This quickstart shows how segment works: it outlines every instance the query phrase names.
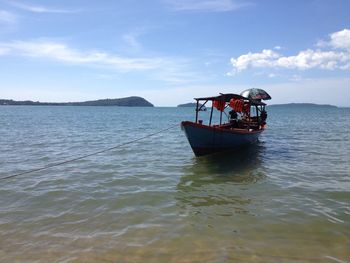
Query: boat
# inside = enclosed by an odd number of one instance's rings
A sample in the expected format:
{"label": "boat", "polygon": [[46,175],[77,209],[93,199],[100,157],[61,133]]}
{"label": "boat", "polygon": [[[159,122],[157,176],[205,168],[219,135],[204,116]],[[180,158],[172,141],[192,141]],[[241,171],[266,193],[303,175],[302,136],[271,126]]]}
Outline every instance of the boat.
{"label": "boat", "polygon": [[[237,150],[249,145],[257,142],[259,136],[266,128],[266,118],[267,120],[266,104],[262,101],[271,99],[271,96],[265,91],[261,89],[248,89],[239,94],[235,94],[229,93],[211,97],[196,98],[195,121],[181,121],[181,127],[185,134],[196,157],[229,150]],[[204,106],[211,109],[208,117],[207,115],[205,120],[200,118],[199,114]],[[215,123],[213,120],[214,110],[219,112],[218,119]]]}

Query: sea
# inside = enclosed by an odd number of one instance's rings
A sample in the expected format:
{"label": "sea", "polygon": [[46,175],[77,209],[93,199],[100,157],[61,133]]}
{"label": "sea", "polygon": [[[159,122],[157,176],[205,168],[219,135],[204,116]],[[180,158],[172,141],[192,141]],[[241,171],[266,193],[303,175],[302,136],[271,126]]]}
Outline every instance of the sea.
{"label": "sea", "polygon": [[0,180],[0,262],[232,262],[328,262],[341,263],[350,262],[350,108],[312,107],[268,107],[268,126],[256,144],[236,152],[229,152],[196,158],[180,126],[182,120],[194,120],[194,108],[158,107],[153,108],[125,107],[23,106],[0,106],[0,178],[47,166],[112,148],[111,150],[43,170]]}

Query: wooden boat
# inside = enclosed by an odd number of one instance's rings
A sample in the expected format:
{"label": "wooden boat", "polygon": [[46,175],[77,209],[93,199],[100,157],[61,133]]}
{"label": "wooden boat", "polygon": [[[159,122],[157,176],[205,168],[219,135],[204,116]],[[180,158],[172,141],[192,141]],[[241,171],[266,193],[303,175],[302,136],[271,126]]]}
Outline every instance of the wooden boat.
{"label": "wooden boat", "polygon": [[[196,156],[201,156],[227,150],[234,150],[253,143],[257,142],[259,135],[265,130],[267,114],[265,110],[266,104],[261,100],[267,100],[272,98],[263,90],[257,89],[250,89],[241,93],[241,95],[235,94],[220,94],[219,96],[199,98],[195,98],[196,102],[196,112],[195,121],[182,121],[181,126],[184,131],[193,151]],[[208,124],[204,124],[203,120],[199,118],[199,114],[209,101],[211,103],[211,107],[209,118],[207,118]],[[214,124],[213,119],[213,114],[214,108],[220,112],[219,123]],[[222,120],[227,115],[227,121]],[[231,112],[227,113],[228,109]]]}

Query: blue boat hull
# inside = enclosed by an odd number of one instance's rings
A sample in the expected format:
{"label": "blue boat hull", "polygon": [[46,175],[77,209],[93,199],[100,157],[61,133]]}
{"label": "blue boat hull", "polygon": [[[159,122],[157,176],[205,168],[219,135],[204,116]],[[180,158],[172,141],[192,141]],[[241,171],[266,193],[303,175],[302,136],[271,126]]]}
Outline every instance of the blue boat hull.
{"label": "blue boat hull", "polygon": [[235,129],[230,129],[224,128],[217,126],[209,126],[196,123],[188,121],[182,121],[181,126],[184,131],[193,151],[196,156],[200,156],[214,153],[222,151],[239,149],[244,146],[257,142],[259,136],[264,129],[257,130]]}

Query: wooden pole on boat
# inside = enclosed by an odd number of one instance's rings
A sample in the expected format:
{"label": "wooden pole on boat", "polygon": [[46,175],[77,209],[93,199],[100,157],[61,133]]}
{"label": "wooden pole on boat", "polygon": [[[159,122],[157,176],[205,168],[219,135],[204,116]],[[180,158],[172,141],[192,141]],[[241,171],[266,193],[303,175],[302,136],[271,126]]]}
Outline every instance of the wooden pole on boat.
{"label": "wooden pole on boat", "polygon": [[249,105],[248,103],[249,107],[248,116],[249,121],[251,121],[251,103],[252,102],[248,101]]}
{"label": "wooden pole on boat", "polygon": [[198,110],[199,102],[200,101],[196,100],[196,121],[195,121],[197,124],[198,120]]}
{"label": "wooden pole on boat", "polygon": [[210,127],[212,122],[213,108],[213,103],[212,101],[211,111],[210,116],[209,125]]}
{"label": "wooden pole on boat", "polygon": [[[222,123],[222,114],[223,110],[222,112],[220,108],[220,126]],[[221,102],[222,104],[222,99]]]}

